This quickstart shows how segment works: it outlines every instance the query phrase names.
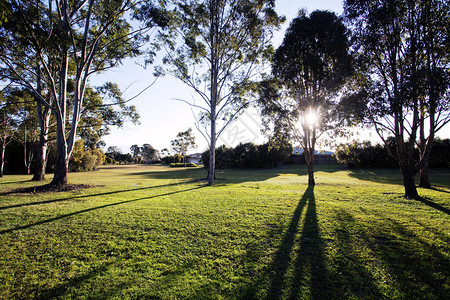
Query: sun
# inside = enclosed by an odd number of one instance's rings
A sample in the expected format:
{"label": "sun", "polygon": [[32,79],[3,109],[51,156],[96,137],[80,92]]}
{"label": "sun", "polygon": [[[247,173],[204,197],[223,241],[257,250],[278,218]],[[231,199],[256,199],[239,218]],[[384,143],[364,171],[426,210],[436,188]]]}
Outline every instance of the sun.
{"label": "sun", "polygon": [[305,118],[306,124],[312,127],[313,126],[318,123],[319,118],[318,113],[312,109],[308,109],[310,110],[306,113]]}

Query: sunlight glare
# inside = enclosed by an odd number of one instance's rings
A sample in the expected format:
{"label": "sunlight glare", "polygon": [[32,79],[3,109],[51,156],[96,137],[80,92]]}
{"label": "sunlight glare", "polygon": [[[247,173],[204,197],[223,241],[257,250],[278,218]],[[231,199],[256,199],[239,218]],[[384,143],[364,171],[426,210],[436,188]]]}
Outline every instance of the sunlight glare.
{"label": "sunlight glare", "polygon": [[314,126],[318,121],[319,117],[317,113],[312,109],[310,109],[308,113],[307,113],[305,117],[306,123],[310,126]]}

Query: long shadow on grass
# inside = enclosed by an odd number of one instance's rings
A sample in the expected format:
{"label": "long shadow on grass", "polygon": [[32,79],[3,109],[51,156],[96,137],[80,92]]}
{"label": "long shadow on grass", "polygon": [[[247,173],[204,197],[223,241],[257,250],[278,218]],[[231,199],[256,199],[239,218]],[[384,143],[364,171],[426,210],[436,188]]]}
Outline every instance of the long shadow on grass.
{"label": "long shadow on grass", "polygon": [[422,197],[419,197],[418,201],[419,201],[430,207],[431,207],[445,213],[448,215],[450,215],[450,210],[442,206],[427,199]]}
{"label": "long shadow on grass", "polygon": [[[399,169],[386,169],[381,168],[377,169],[351,169],[348,175],[359,180],[377,182],[375,183],[390,184],[403,185],[401,173]],[[450,173],[449,169],[429,169],[430,181],[436,191],[448,193],[445,189],[450,189]]]}
{"label": "long shadow on grass", "polygon": [[298,235],[299,229],[298,229],[302,212],[309,198],[314,197],[314,186],[308,186],[297,207],[293,214],[292,219],[286,232],[283,238],[280,246],[276,254],[269,271],[271,273],[272,279],[267,299],[277,299],[281,298],[283,291],[286,287],[285,279],[289,268],[291,264],[291,254],[295,244],[296,236]]}
{"label": "long shadow on grass", "polygon": [[[271,299],[290,298],[295,299],[309,294],[313,299],[327,299],[328,290],[327,275],[324,259],[324,250],[322,241],[319,233],[318,220],[316,210],[314,191],[314,186],[308,186],[295,211],[288,229],[277,252],[270,268],[270,272],[272,276],[267,299]],[[299,225],[303,209],[308,204],[305,216],[304,223],[301,233],[299,235]]]}
{"label": "long shadow on grass", "polygon": [[22,181],[12,181],[0,182],[0,185],[7,184],[13,184],[22,183],[31,182],[31,180],[24,180]]}
{"label": "long shadow on grass", "polygon": [[360,236],[359,227],[354,217],[345,210],[341,209],[336,212],[334,219],[338,222],[335,235],[335,240],[333,244],[335,271],[333,278],[335,293],[340,298],[378,299],[384,298],[377,285],[375,276],[370,272],[370,268],[361,255],[361,249],[357,249],[362,246],[365,240]]}
{"label": "long shadow on grass", "polygon": [[303,286],[309,286],[312,299],[330,299],[328,273],[325,265],[324,248],[323,242],[320,236],[318,222],[314,192],[312,187],[308,187],[305,193],[308,203],[308,207],[306,213],[297,255],[294,265],[294,277],[291,286],[290,298],[295,299],[302,295]]}
{"label": "long shadow on grass", "polygon": [[[5,206],[0,207],[0,211],[2,210],[21,207],[36,205],[52,203],[79,199],[91,197],[103,196],[122,193],[153,189],[156,188],[160,188],[174,186],[189,183],[191,182],[183,182],[181,183],[174,183],[154,186],[138,188],[128,189],[102,193],[77,196],[49,200],[17,204],[13,205]],[[14,192],[10,192],[7,194],[14,194]],[[0,194],[1,196],[5,194]]]}
{"label": "long shadow on grass", "polygon": [[392,295],[396,295],[400,294],[400,298],[409,299],[447,299],[450,294],[450,290],[448,284],[448,279],[450,267],[450,261],[446,253],[448,250],[448,239],[443,239],[432,244],[423,238],[418,236],[406,226],[391,218],[381,215],[385,229],[375,234],[367,229],[365,239],[370,241],[369,246],[373,253],[379,257],[387,267],[389,271],[389,276],[386,280],[395,290],[391,291]]}
{"label": "long shadow on grass", "polygon": [[[307,175],[307,171],[305,165],[290,165],[279,168],[244,169],[216,169],[216,175],[218,179],[214,182],[217,184],[228,183],[241,183],[251,181],[264,181],[281,175],[292,174],[302,176]],[[146,176],[153,179],[198,179],[196,180],[206,179],[207,172],[204,168],[188,169],[168,168],[165,170],[136,172],[129,175]],[[331,173],[341,171],[342,167],[339,165],[320,165],[315,168],[315,172],[324,172]]]}
{"label": "long shadow on grass", "polygon": [[5,230],[0,231],[0,235],[3,234],[16,231],[18,230],[25,229],[35,226],[44,224],[59,220],[65,218],[84,213],[89,212],[100,209],[118,205],[130,203],[138,201],[151,199],[166,196],[172,195],[185,192],[196,190],[204,187],[205,186],[201,186],[188,189],[177,191],[162,194],[151,196],[135,199],[119,202],[108,204],[87,209],[82,210],[52,218],[34,223]]}
{"label": "long shadow on grass", "polygon": [[[83,282],[95,277],[106,272],[109,266],[115,262],[110,262],[101,265],[98,267],[92,269],[83,274],[81,274],[63,282],[63,283],[54,287],[43,291],[37,290],[39,294],[35,299],[42,300],[51,299],[55,298],[60,297],[67,293],[69,288],[75,289],[80,286]],[[104,294],[101,296],[105,296]]]}

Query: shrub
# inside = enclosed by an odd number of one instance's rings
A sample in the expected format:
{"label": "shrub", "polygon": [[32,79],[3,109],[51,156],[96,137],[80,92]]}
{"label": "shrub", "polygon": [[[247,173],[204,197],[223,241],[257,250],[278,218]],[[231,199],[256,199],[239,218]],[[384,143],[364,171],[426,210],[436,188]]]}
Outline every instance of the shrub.
{"label": "shrub", "polygon": [[450,139],[444,139],[436,138],[433,143],[432,149],[430,155],[429,161],[429,165],[430,167],[441,168],[446,168],[450,167]]}
{"label": "shrub", "polygon": [[[362,142],[354,141],[349,144],[342,144],[337,147],[336,152],[336,157],[339,163],[346,164],[350,168],[374,168],[378,167],[385,168],[395,168],[399,166],[396,160],[390,156],[386,146],[378,144],[372,145],[370,141],[364,141]],[[390,147],[395,147],[393,143],[396,141],[390,139]],[[396,151],[393,148],[392,151]]]}
{"label": "shrub", "polygon": [[170,167],[197,167],[197,165],[193,163],[185,163],[187,164],[181,163],[172,163],[171,162]]}
{"label": "shrub", "polygon": [[105,160],[105,156],[104,152],[100,149],[84,149],[84,140],[78,140],[75,144],[69,166],[71,171],[74,172],[90,171],[95,170],[97,166],[102,164]]}
{"label": "shrub", "polygon": [[81,165],[82,167],[81,171],[93,171],[96,166],[96,157],[93,155],[92,155],[90,151],[86,151],[83,156]]}

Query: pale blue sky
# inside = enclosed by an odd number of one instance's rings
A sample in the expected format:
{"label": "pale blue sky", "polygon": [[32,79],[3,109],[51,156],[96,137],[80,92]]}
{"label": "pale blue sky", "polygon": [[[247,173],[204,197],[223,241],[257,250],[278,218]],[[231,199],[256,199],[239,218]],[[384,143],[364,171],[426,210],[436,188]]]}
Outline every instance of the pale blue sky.
{"label": "pale blue sky", "polygon": [[[136,144],[141,146],[145,143],[149,143],[156,149],[170,148],[170,141],[175,138],[178,132],[187,130],[191,126],[194,130],[198,147],[190,152],[201,152],[207,150],[207,144],[202,135],[196,131],[194,124],[195,120],[188,105],[172,99],[185,99],[189,100],[196,96],[193,91],[178,80],[169,76],[158,79],[153,86],[134,99],[131,103],[136,106],[141,116],[141,125],[126,124],[123,129],[112,129],[111,134],[103,138],[107,145],[105,149],[110,146],[119,146],[125,154],[129,151],[131,145]],[[145,70],[136,64],[134,60],[128,60],[120,67],[109,71],[95,78],[93,84],[100,84],[106,81],[117,82],[124,92],[125,99],[131,98],[147,87],[155,79],[152,75],[153,67]],[[243,116],[234,123],[229,126],[219,139],[218,145],[225,144],[229,146],[234,146],[240,142],[248,142],[263,143],[265,139],[260,132],[261,126],[257,111],[253,109],[245,112]],[[309,13],[317,9],[331,10],[338,14],[342,14],[342,1],[338,0],[276,0],[276,9],[279,14],[286,16],[287,21],[276,35],[273,41],[275,48],[281,43],[284,33],[290,22],[297,14],[300,8],[306,8]],[[366,131],[358,130],[359,136],[353,138],[378,140],[376,134]],[[440,136],[449,138],[449,132],[441,132]]]}

